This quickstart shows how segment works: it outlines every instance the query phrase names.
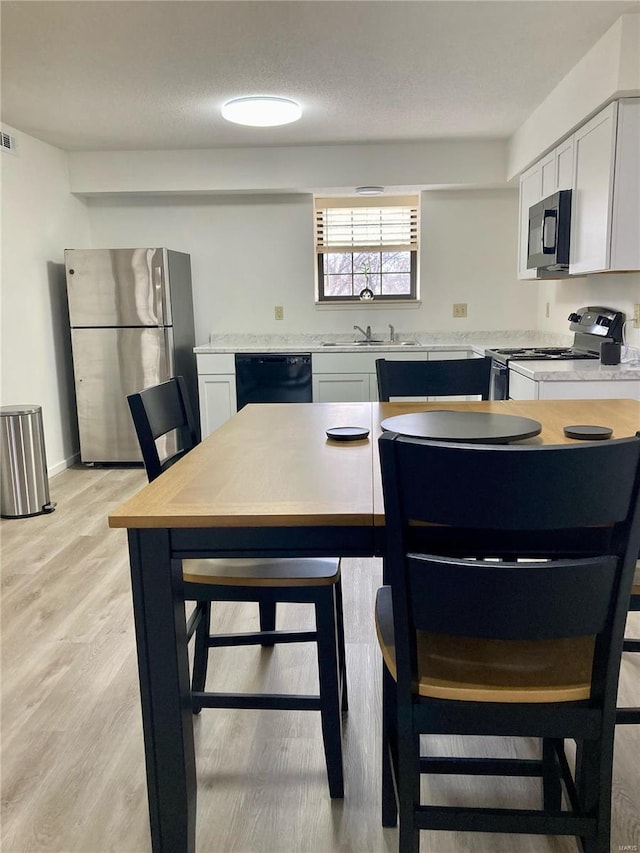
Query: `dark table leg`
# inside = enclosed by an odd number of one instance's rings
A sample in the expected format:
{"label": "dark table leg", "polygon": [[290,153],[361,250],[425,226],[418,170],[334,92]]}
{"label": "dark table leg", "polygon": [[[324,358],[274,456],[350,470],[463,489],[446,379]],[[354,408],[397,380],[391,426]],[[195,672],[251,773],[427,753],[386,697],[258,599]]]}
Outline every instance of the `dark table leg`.
{"label": "dark table leg", "polygon": [[171,563],[169,531],[132,529],[128,533],[144,737],[150,822],[153,853],[195,853],[196,777],[185,618],[182,591],[182,571],[180,561]]}

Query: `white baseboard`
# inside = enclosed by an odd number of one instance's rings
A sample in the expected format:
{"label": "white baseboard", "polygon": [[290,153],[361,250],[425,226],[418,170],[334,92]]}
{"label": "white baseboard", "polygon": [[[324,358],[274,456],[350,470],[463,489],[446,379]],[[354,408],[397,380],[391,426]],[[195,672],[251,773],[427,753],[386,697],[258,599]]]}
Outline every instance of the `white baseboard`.
{"label": "white baseboard", "polygon": [[48,476],[52,477],[60,473],[73,465],[80,460],[80,453],[78,452],[69,457],[48,468]]}

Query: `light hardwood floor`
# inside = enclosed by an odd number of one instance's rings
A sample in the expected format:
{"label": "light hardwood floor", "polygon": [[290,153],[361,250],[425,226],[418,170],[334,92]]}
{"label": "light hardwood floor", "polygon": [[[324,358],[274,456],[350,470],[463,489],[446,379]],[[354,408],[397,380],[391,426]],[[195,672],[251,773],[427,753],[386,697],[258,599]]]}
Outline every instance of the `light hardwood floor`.
{"label": "light hardwood floor", "polygon": [[[51,497],[59,505],[52,515],[2,522],[2,853],[108,853],[146,853],[150,850],[142,740],[125,532],[107,528],[107,513],[146,482],[141,470],[75,468],[51,479]],[[380,581],[379,560],[343,560],[350,709],[345,726],[346,795],[343,803],[329,800],[317,713],[204,710],[195,723],[198,777],[198,852],[209,853],[379,853],[397,850],[397,830],[381,828],[379,802],[380,659],[372,622],[373,598]],[[315,690],[316,667],[310,646],[217,650],[212,653],[210,686],[226,689]],[[612,851],[640,848],[640,726],[625,726],[616,733]],[[573,839],[453,833],[422,833],[422,853],[568,853],[577,849]],[[429,794],[443,802],[458,801],[537,804],[538,782],[531,780],[456,780],[445,776],[433,782]],[[621,700],[640,705],[640,655],[627,655],[622,665]],[[236,627],[258,623],[254,606],[216,605],[216,618]],[[281,625],[312,620],[310,608],[292,605],[279,610]],[[447,744],[458,752],[483,754],[489,745],[480,738]],[[533,753],[535,742],[497,743],[502,755]],[[630,616],[630,632],[640,635],[640,613]],[[444,745],[430,741],[433,754]]]}

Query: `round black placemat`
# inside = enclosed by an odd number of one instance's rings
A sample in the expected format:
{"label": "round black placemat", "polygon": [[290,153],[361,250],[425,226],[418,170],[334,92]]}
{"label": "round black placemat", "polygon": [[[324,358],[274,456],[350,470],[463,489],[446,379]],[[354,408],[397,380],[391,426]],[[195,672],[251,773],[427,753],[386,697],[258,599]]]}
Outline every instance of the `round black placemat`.
{"label": "round black placemat", "polygon": [[369,429],[363,427],[343,426],[326,429],[326,433],[328,438],[339,441],[353,441],[365,439],[369,436]]}
{"label": "round black placemat", "polygon": [[396,432],[404,436],[470,443],[504,443],[528,438],[538,435],[542,428],[540,423],[532,419],[516,416],[490,413],[448,410],[426,411],[395,416],[381,421],[382,430]]}
{"label": "round black placemat", "polygon": [[603,440],[611,438],[613,430],[607,427],[594,425],[572,425],[564,427],[564,433],[566,437],[581,440]]}

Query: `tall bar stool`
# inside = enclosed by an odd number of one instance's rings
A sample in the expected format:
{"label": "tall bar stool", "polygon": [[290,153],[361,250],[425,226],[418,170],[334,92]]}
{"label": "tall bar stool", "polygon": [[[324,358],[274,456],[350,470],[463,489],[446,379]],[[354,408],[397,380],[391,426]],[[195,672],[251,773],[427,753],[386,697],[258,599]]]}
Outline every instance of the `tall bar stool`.
{"label": "tall bar stool", "polygon": [[[332,798],[344,797],[342,749],[342,713],[348,708],[340,568],[340,559],[199,559],[183,561],[184,599],[197,602],[187,627],[188,638],[196,634],[192,678],[192,705],[195,714],[203,708],[306,710],[320,711],[330,793]],[[213,693],[205,690],[209,648],[220,647],[311,642],[316,643],[319,674],[319,691],[318,695]],[[154,480],[191,450],[197,444],[195,425],[183,377],[177,377],[127,397],[149,481]],[[260,631],[240,634],[211,634],[211,603],[217,601],[257,602],[260,607]],[[316,626],[314,630],[290,631],[276,630],[276,604],[282,602],[313,603],[315,610]],[[157,441],[175,432],[179,435],[179,448],[161,460]]]}
{"label": "tall bar stool", "polygon": [[[616,720],[617,724],[640,724],[640,706],[636,707],[618,707],[616,715]],[[629,611],[634,612],[640,611],[640,559],[637,563],[630,599]],[[624,652],[640,652],[640,638],[624,638],[623,649]]]}
{"label": "tall bar stool", "polygon": [[[378,591],[375,615],[383,661],[382,824],[392,827],[399,818],[399,851],[418,853],[420,830],[474,831],[577,836],[583,853],[610,853],[611,794],[617,687],[629,598],[640,540],[640,436],[579,446],[489,446],[426,441],[385,433],[379,438],[386,523],[385,566],[389,583]],[[510,803],[510,807],[472,807],[456,802],[440,806],[421,802],[421,774],[540,777],[543,786],[539,809]],[[429,756],[420,752],[421,736],[445,734],[540,739],[539,758]],[[565,754],[564,739],[576,742],[576,761],[573,770]]]}
{"label": "tall bar stool", "polygon": [[476,358],[453,359],[430,361],[396,360],[376,359],[376,369],[379,401],[388,402],[391,397],[398,397],[478,395],[484,400],[489,400],[491,358]]}

